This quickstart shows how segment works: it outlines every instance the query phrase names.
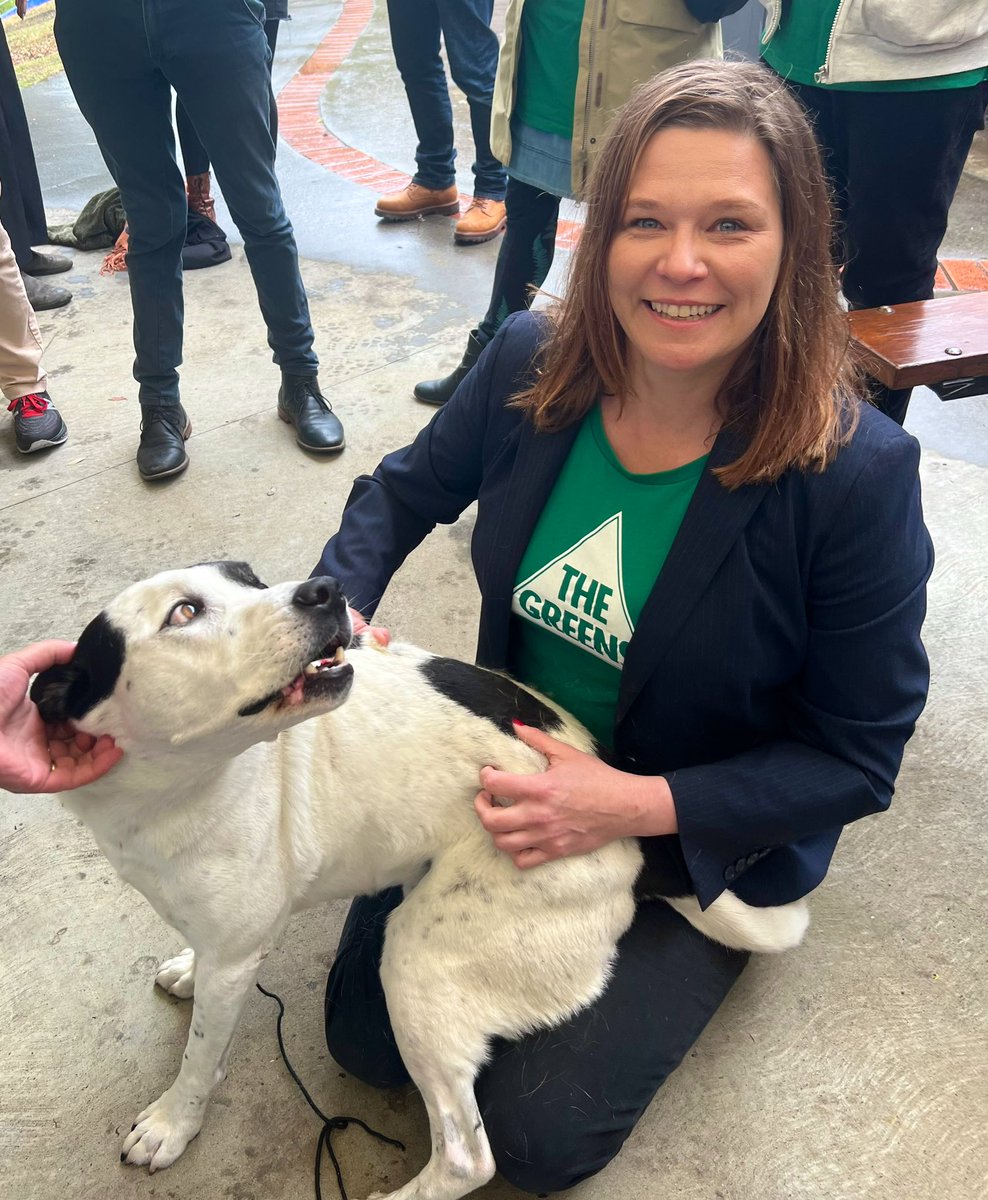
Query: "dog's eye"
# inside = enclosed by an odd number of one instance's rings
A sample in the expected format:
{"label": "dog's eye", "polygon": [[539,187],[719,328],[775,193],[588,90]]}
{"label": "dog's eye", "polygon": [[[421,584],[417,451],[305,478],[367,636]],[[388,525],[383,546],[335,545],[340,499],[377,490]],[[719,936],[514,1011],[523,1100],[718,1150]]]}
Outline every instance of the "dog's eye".
{"label": "dog's eye", "polygon": [[166,621],[166,625],[174,627],[188,624],[202,611],[203,605],[196,601],[186,599],[175,605],[171,611]]}

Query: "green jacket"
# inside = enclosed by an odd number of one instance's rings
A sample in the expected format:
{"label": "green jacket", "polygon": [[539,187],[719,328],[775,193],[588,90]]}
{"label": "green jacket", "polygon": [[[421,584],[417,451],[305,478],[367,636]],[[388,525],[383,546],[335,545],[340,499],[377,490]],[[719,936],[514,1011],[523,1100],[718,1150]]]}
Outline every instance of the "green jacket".
{"label": "green jacket", "polygon": [[[586,0],[581,32],[572,147],[572,176],[574,195],[580,196],[611,119],[636,86],[665,68],[689,58],[721,56],[722,46],[719,23],[702,24],[692,17],[681,0]],[[509,0],[494,92],[490,142],[495,155],[506,164],[511,158],[510,119],[514,104],[520,41],[521,14],[525,0]]]}

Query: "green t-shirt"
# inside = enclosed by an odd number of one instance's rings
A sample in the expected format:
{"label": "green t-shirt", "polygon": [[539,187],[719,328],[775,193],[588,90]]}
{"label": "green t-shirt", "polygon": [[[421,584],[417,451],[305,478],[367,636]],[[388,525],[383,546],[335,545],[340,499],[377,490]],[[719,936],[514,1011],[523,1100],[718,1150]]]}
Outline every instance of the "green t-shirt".
{"label": "green t-shirt", "polygon": [[827,84],[818,84],[815,77],[826,61],[829,39],[841,0],[783,0],[780,24],[768,45],[762,48],[762,57],[780,76],[797,83],[830,87],[836,90],[861,91],[916,91],[950,89],[977,85],[988,76],[988,68],[978,68],[958,73],[917,79]]}
{"label": "green t-shirt", "polygon": [[555,700],[581,720],[602,744],[610,747],[621,672],[627,647],[642,608],[659,574],[707,461],[705,456],[676,469],[652,474],[633,474],[621,466],[604,433],[598,405],[584,421],[520,563],[513,593],[509,666],[512,674]]}
{"label": "green t-shirt", "polygon": [[573,115],[578,74],[580,36],[584,10],[584,0],[526,0],[521,17],[521,42],[516,84],[516,97],[513,112],[524,124],[541,131],[572,139]]}

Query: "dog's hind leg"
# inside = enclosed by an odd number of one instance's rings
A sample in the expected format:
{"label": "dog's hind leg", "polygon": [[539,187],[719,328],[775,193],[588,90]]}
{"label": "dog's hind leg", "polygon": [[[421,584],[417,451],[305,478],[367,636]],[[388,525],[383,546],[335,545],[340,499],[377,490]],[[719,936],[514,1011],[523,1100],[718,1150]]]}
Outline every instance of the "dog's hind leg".
{"label": "dog's hind leg", "polygon": [[474,1082],[482,1055],[475,1066],[457,1070],[449,1068],[423,1045],[420,1053],[413,1049],[414,1040],[396,1029],[396,1039],[403,1058],[426,1106],[430,1126],[431,1156],[423,1170],[409,1182],[390,1194],[375,1193],[369,1200],[457,1200],[490,1180],[495,1171],[494,1161],[474,1093]]}
{"label": "dog's hind leg", "polygon": [[[424,1169],[412,1180],[383,1199],[379,1192],[373,1200],[456,1200],[489,1181],[496,1169],[474,1092],[474,1083],[480,1066],[486,1060],[488,1039],[468,999],[461,1005],[452,999],[458,990],[455,978],[445,977],[441,963],[417,952],[414,925],[397,922],[392,918],[382,960],[381,975],[396,1041],[401,1057],[424,1101],[430,1122],[431,1156]],[[416,969],[408,971],[409,959],[416,959]]]}
{"label": "dog's hind leg", "polygon": [[171,1165],[198,1133],[212,1092],[225,1076],[227,1054],[247,996],[254,983],[263,955],[259,952],[246,961],[233,964],[221,964],[210,955],[197,955],[194,1005],[187,1044],[179,1074],[163,1095],[141,1113],[122,1146],[121,1161],[137,1165],[148,1165],[151,1172]]}
{"label": "dog's hind leg", "polygon": [[165,991],[181,999],[191,998],[194,993],[195,969],[195,954],[191,948],[185,948],[176,956],[164,962],[155,977],[155,983]]}

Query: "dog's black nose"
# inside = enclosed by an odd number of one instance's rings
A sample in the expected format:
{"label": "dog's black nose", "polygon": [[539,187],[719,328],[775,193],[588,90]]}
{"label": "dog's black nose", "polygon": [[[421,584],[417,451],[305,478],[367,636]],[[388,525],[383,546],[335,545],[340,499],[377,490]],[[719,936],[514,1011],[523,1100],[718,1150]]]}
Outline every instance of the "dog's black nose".
{"label": "dog's black nose", "polygon": [[340,604],[341,600],[341,590],[337,581],[333,577],[324,576],[312,578],[299,585],[293,596],[292,601],[297,606],[309,608],[322,608],[329,609]]}

